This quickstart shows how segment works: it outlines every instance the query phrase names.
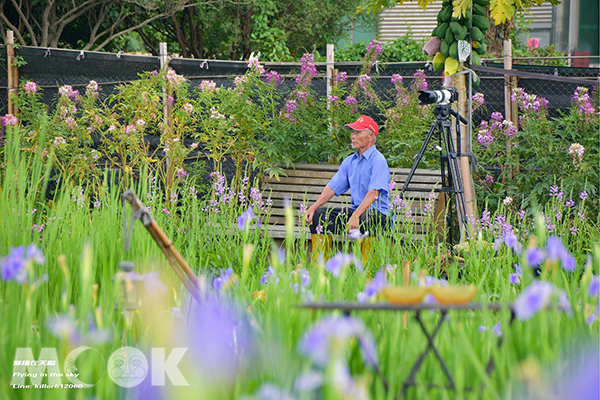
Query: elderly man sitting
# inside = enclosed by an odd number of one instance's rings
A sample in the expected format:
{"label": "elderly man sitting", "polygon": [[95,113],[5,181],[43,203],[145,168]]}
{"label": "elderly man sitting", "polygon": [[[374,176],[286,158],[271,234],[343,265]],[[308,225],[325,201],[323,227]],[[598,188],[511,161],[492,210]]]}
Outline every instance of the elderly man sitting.
{"label": "elderly man sitting", "polygon": [[[339,169],[323,190],[316,202],[310,206],[305,214],[305,221],[310,224],[311,238],[314,255],[316,249],[325,249],[331,242],[331,237],[325,236],[326,232],[336,233],[358,229],[363,233],[367,231],[373,232],[377,226],[385,230],[388,224],[389,213],[388,202],[390,178],[389,168],[385,158],[377,149],[375,144],[379,129],[374,120],[363,114],[358,120],[343,127],[352,131],[351,137],[352,147],[358,151],[350,155],[343,161]],[[338,196],[348,191],[351,190],[351,206],[344,208],[322,208],[334,195]]]}

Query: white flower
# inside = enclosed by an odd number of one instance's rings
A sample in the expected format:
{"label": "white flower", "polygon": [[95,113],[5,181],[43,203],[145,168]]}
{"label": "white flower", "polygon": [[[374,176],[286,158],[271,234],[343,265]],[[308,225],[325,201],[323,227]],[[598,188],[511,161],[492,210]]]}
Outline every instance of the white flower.
{"label": "white flower", "polygon": [[508,196],[503,200],[503,204],[506,206],[508,206],[512,204],[513,202],[513,198],[512,196]]}

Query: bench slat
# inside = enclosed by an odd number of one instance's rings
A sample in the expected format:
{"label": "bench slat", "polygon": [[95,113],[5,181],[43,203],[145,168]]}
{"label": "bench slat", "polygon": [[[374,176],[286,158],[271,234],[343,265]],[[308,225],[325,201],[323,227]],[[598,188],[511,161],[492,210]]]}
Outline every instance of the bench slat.
{"label": "bench slat", "polygon": [[[282,200],[286,198],[286,196],[292,200],[299,201],[305,199],[311,202],[317,200],[320,195],[320,191],[311,193],[286,191],[288,192],[276,191],[270,192],[265,192],[265,194],[273,200],[278,199]],[[427,200],[431,192],[411,192],[413,191],[404,193],[404,199],[408,201],[411,200],[418,203],[418,200]],[[349,194],[345,194],[338,197],[334,196],[328,203],[341,203],[350,204],[351,202]],[[439,193],[435,193],[436,199],[439,197]]]}
{"label": "bench slat", "polygon": [[[274,178],[266,181],[267,185],[279,184],[302,185],[320,186],[323,187],[329,183],[331,179],[331,177],[324,178],[311,176],[311,177],[290,176],[286,177],[281,176],[278,181]],[[439,177],[425,176],[415,175],[411,180],[410,185],[411,187],[417,185],[429,184],[432,186],[436,184],[441,187],[441,183]],[[405,175],[395,175],[391,177],[394,182],[401,187],[405,183],[407,176]]]}
{"label": "bench slat", "polygon": [[[286,235],[286,231],[285,226],[281,225],[270,225],[268,228],[269,237],[270,236],[276,239],[285,239]],[[299,227],[295,226],[294,231],[295,237],[299,237],[303,236],[310,239],[310,232],[308,227]],[[411,240],[424,240],[426,236],[425,235],[416,233],[412,236]],[[334,236],[335,239],[339,239],[339,236]]]}

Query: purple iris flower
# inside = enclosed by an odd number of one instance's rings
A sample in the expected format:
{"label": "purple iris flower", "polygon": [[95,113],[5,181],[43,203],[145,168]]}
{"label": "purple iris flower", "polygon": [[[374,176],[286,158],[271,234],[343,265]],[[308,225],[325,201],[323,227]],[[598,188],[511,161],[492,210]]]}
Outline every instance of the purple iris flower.
{"label": "purple iris flower", "polygon": [[[276,275],[274,268],[272,266],[268,266],[267,270],[260,280],[260,285],[264,285],[268,282],[272,282]],[[275,280],[275,284],[279,284],[279,278],[278,276]]]}
{"label": "purple iris flower", "polygon": [[566,252],[561,256],[561,265],[563,269],[569,272],[573,272],[576,268],[576,260],[574,256]]}
{"label": "purple iris flower", "polygon": [[492,331],[497,335],[495,336],[502,337],[503,335],[503,333],[501,331],[501,323],[500,321],[496,323],[492,329]]}
{"label": "purple iris flower", "polygon": [[555,236],[550,236],[547,241],[546,245],[547,249],[547,256],[550,261],[555,262],[562,258],[563,254],[567,251],[562,242],[561,239]]}
{"label": "purple iris flower", "polygon": [[560,260],[562,268],[569,272],[575,271],[576,267],[576,260],[574,256],[570,254],[562,242],[561,239],[554,235],[549,237],[546,244],[547,250],[548,259],[553,262]]}
{"label": "purple iris flower", "polygon": [[365,294],[370,297],[376,296],[386,285],[386,277],[384,271],[378,271],[372,281],[365,287]]}
{"label": "purple iris flower", "polygon": [[363,269],[362,263],[355,257],[350,254],[345,254],[340,252],[326,262],[325,267],[335,278],[339,277],[341,273],[343,268],[352,264],[356,266],[358,270],[362,271]]}
{"label": "purple iris flower", "polygon": [[233,271],[231,267],[230,267],[225,270],[221,270],[222,272],[220,276],[214,279],[212,285],[214,289],[219,291],[222,290],[225,284],[230,281],[233,274]]}
{"label": "purple iris flower", "polygon": [[510,284],[515,285],[520,284],[520,280],[521,276],[517,273],[511,273],[509,277],[509,280]]}
{"label": "purple iris flower", "polygon": [[542,263],[545,259],[547,254],[543,251],[537,248],[531,248],[526,251],[526,257],[528,265],[532,268],[536,267]]}
{"label": "purple iris flower", "polygon": [[516,244],[518,241],[518,239],[516,235],[512,232],[508,232],[504,237],[504,240],[507,246],[512,249]]}
{"label": "purple iris flower", "polygon": [[508,247],[514,251],[517,255],[520,255],[522,251],[522,245],[518,240],[517,236],[511,231],[506,234],[503,239],[507,246]]}
{"label": "purple iris flower", "polygon": [[24,258],[25,250],[23,246],[11,248],[9,254],[2,260],[0,268],[0,275],[4,281],[8,281],[13,280],[21,284],[25,283],[27,278],[27,274],[25,269],[26,259]]}
{"label": "purple iris flower", "polygon": [[27,247],[26,252],[26,259],[29,260],[33,260],[36,264],[41,265],[45,263],[45,258],[42,251],[34,244],[31,244]]}
{"label": "purple iris flower", "polygon": [[364,238],[369,236],[369,232],[367,230],[363,235],[360,230],[361,229],[351,229],[348,234],[348,236],[351,240],[355,240],[356,241],[364,239]]}
{"label": "purple iris flower", "polygon": [[594,297],[598,296],[599,291],[600,287],[600,278],[598,275],[594,275],[591,279],[588,289],[588,294],[590,297]]}
{"label": "purple iris flower", "polygon": [[520,265],[518,264],[516,264],[514,265],[515,269],[515,273],[511,273],[509,277],[509,282],[514,285],[516,284],[520,284],[520,280],[522,276],[522,269]]}
{"label": "purple iris flower", "polygon": [[534,281],[531,285],[524,290],[516,299],[514,303],[514,310],[516,317],[522,320],[528,320],[539,311],[548,305],[551,296],[554,292],[555,288],[552,284],[542,281]]}
{"label": "purple iris flower", "polygon": [[294,387],[296,391],[302,393],[311,392],[323,385],[324,378],[322,373],[315,371],[309,371],[304,373],[295,379],[294,383]]}
{"label": "purple iris flower", "polygon": [[246,229],[246,226],[250,226],[250,224],[253,220],[256,221],[257,228],[260,224],[260,222],[256,216],[253,212],[252,206],[249,206],[247,210],[244,212],[242,214],[237,220],[238,230],[242,231]]}
{"label": "purple iris flower", "polygon": [[280,388],[272,384],[263,384],[255,395],[250,397],[244,397],[243,400],[297,400],[297,398],[291,394]]}
{"label": "purple iris flower", "polygon": [[559,290],[561,291],[558,291],[558,305],[561,310],[566,312],[568,315],[572,315],[573,313],[570,301],[569,301],[567,293],[563,290]]}
{"label": "purple iris flower", "polygon": [[244,313],[225,297],[212,294],[205,296],[200,304],[194,303],[186,329],[182,334],[185,344],[188,348],[199,375],[208,382],[213,382],[218,385],[233,384],[238,374],[245,370],[254,351],[255,342],[249,322]]}
{"label": "purple iris flower", "polygon": [[330,350],[332,341],[347,341],[354,337],[358,339],[363,356],[363,360],[371,366],[376,367],[378,362],[378,358],[375,341],[370,331],[367,329],[362,320],[350,317],[342,316],[325,317],[307,332],[299,345],[300,352],[310,357],[315,364],[322,367],[326,367],[330,360]]}
{"label": "purple iris flower", "polygon": [[591,400],[600,398],[600,385],[598,384],[600,373],[600,351],[597,341],[593,345],[588,346],[565,360],[561,357],[560,362],[560,372],[553,376],[549,377],[549,383],[546,389],[548,393],[552,393],[552,398],[559,399],[574,399]]}

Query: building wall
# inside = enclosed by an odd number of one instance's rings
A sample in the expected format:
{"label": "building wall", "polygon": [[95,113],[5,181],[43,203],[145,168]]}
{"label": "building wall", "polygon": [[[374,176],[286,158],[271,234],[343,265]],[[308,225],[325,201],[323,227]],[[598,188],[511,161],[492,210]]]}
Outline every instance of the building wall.
{"label": "building wall", "polygon": [[[425,11],[415,2],[408,2],[382,11],[380,15],[379,24],[379,36],[381,41],[386,42],[394,40],[405,35],[410,31],[415,39],[428,39],[437,24],[437,15],[441,9],[442,1],[436,1],[428,6]],[[541,6],[532,7],[529,13],[524,15],[524,19],[530,22],[530,37],[537,37],[541,39],[540,44],[544,46],[551,44],[553,5],[545,4]]]}

